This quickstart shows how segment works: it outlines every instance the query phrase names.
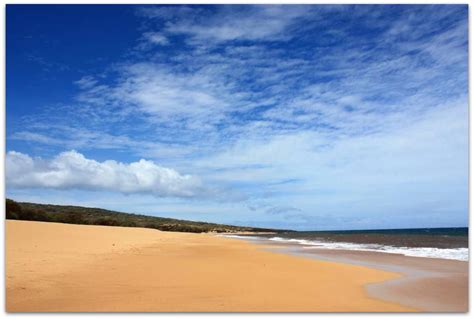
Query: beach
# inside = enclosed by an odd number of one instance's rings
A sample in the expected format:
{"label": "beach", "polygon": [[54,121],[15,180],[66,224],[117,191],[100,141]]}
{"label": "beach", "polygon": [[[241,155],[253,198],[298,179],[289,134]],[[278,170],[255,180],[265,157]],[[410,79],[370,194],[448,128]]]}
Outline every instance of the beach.
{"label": "beach", "polygon": [[403,275],[398,278],[391,280],[366,285],[369,295],[413,307],[425,312],[468,312],[469,274],[469,264],[465,261],[431,258],[423,258],[407,256],[399,254],[383,253],[370,251],[344,250],[331,250],[314,247],[303,247],[295,245],[279,245],[277,249],[281,251],[299,256],[356,265],[361,265],[376,269],[395,272]]}
{"label": "beach", "polygon": [[212,234],[198,234],[156,231],[152,229],[80,225],[6,220],[6,311],[11,312],[408,312],[425,310],[387,297],[385,292],[367,289],[382,283],[389,283],[403,278],[403,272],[391,271],[365,265],[294,255],[238,239],[226,238]]}

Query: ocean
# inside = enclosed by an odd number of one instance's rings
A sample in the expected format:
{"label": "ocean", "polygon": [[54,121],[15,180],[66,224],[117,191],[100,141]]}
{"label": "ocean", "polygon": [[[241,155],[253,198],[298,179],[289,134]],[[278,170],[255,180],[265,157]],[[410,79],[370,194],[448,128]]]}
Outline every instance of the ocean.
{"label": "ocean", "polygon": [[468,261],[469,257],[468,242],[468,227],[457,227],[455,228],[430,228],[408,229],[367,230],[335,231],[313,231],[291,232],[275,234],[247,235],[232,236],[245,239],[260,240],[300,245],[304,248],[337,249],[342,250],[376,251],[377,252],[401,254],[406,256],[436,258]]}

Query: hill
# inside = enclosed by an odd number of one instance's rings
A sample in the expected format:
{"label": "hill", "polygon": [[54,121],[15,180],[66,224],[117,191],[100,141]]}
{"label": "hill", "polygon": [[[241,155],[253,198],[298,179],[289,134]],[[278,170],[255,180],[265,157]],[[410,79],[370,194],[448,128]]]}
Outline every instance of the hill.
{"label": "hill", "polygon": [[281,230],[262,228],[236,226],[168,218],[126,213],[113,211],[97,208],[92,208],[76,206],[68,206],[19,202],[10,199],[6,199],[6,219],[53,222],[77,224],[115,226],[152,228],[164,231],[193,232],[197,233],[206,232],[216,232],[220,233],[237,232],[283,232],[288,230]]}

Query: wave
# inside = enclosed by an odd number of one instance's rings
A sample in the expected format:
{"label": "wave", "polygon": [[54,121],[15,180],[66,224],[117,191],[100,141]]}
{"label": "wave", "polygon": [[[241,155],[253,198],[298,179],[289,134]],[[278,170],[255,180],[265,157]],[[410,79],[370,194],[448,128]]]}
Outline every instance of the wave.
{"label": "wave", "polygon": [[469,248],[444,248],[422,247],[399,247],[386,245],[370,244],[360,244],[345,242],[329,242],[301,239],[292,239],[277,237],[266,238],[234,235],[225,237],[235,237],[233,238],[268,240],[278,242],[295,243],[301,245],[305,249],[319,249],[342,250],[349,250],[366,251],[399,254],[412,257],[436,258],[453,260],[468,261],[469,259]]}

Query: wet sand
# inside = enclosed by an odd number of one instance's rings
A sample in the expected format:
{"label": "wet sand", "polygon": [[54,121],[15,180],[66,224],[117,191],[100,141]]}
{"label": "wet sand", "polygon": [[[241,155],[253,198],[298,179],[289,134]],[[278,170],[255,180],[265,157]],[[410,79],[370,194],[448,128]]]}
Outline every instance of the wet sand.
{"label": "wet sand", "polygon": [[398,278],[378,283],[373,283],[366,286],[368,293],[373,296],[419,309],[425,312],[468,312],[469,294],[469,263],[464,261],[430,258],[412,257],[396,254],[362,251],[336,250],[322,249],[314,246],[284,245],[272,246],[270,241],[263,241],[267,248],[274,251],[281,251],[299,256],[303,256],[320,260],[339,262],[349,264],[366,266],[371,268],[400,273],[404,275]]}
{"label": "wet sand", "polygon": [[149,229],[76,225],[19,221],[6,221],[6,308],[8,312],[280,312],[406,312],[418,309],[394,302],[382,300],[367,292],[367,285],[400,278],[399,273],[329,261],[323,261],[262,250],[260,246],[240,240],[220,237],[214,235],[164,232]]}

